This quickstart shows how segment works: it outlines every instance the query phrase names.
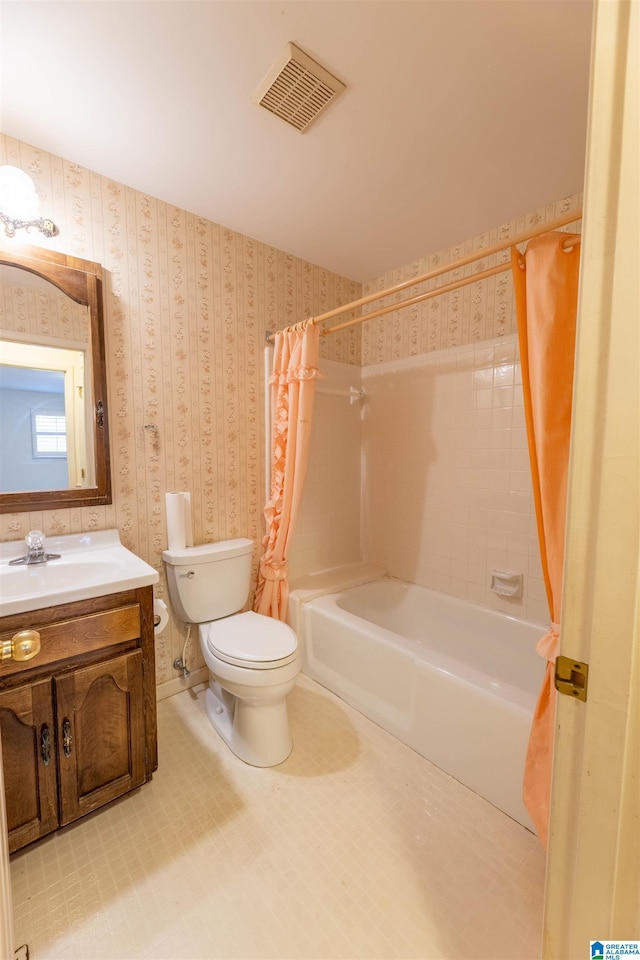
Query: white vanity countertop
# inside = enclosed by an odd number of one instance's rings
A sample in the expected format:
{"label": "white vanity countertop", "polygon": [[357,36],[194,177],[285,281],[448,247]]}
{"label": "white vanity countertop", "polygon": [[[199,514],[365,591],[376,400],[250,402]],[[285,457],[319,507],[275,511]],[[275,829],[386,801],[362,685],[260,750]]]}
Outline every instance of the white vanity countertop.
{"label": "white vanity countertop", "polygon": [[38,564],[10,566],[8,561],[25,555],[27,551],[24,540],[0,543],[0,617],[92,598],[155,584],[159,581],[158,571],[123,546],[117,529],[96,532],[45,538],[44,552],[61,554],[61,558]]}

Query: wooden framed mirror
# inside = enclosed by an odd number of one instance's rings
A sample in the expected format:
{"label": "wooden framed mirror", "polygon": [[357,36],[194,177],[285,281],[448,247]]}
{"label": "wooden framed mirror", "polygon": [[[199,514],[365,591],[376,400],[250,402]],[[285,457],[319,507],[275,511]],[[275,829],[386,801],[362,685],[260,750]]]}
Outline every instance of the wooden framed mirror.
{"label": "wooden framed mirror", "polygon": [[21,247],[11,251],[0,247],[0,513],[19,512],[109,504],[111,496],[101,265],[41,248]]}

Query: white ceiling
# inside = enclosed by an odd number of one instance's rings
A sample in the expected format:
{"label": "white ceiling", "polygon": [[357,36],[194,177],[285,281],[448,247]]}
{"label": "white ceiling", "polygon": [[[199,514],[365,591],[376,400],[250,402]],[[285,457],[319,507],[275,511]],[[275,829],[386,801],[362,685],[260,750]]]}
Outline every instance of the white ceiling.
{"label": "white ceiling", "polygon": [[[235,0],[107,0],[31,0],[1,0],[1,126],[3,132],[351,278],[365,281],[582,188],[592,8],[590,0]],[[250,101],[251,94],[291,40],[347,84],[347,89],[303,135]]]}

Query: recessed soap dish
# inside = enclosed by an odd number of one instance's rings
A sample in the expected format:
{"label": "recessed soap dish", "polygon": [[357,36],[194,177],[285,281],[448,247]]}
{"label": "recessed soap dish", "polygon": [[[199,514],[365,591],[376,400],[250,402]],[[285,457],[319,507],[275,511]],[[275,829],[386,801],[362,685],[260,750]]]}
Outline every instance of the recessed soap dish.
{"label": "recessed soap dish", "polygon": [[515,598],[521,598],[523,594],[523,574],[518,572],[493,570],[491,576],[491,585],[490,589],[500,596]]}

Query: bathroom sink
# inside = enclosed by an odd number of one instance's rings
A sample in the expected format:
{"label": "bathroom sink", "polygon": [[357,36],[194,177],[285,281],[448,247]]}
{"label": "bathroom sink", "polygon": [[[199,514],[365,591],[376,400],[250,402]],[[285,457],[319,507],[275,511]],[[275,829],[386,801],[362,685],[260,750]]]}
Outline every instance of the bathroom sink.
{"label": "bathroom sink", "polygon": [[25,612],[32,610],[105,595],[157,583],[159,579],[158,572],[122,545],[117,529],[93,533],[47,538],[44,545],[46,552],[60,554],[60,558],[37,564],[11,566],[8,561],[26,554],[24,540],[0,544],[0,616]]}

